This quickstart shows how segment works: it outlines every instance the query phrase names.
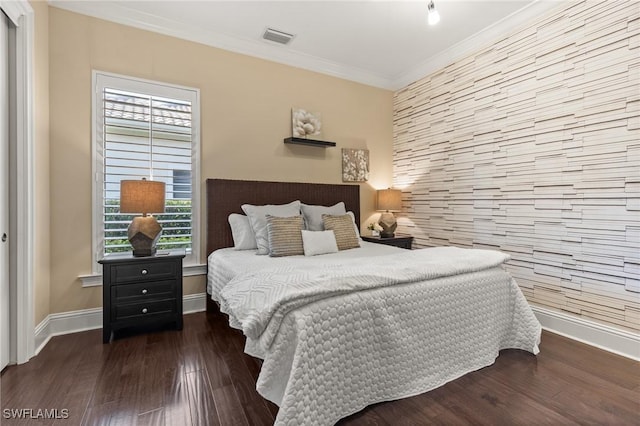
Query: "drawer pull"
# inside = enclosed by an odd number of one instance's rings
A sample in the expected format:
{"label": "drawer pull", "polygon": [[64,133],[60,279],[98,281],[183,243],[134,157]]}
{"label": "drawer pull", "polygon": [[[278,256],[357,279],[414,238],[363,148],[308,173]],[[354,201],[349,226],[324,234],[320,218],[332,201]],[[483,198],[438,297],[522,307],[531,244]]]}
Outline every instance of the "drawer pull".
{"label": "drawer pull", "polygon": [[144,289],[140,292],[143,294],[147,294],[148,290],[147,292],[147,289]]}
{"label": "drawer pull", "polygon": [[142,275],[145,275],[149,272],[145,269],[143,269],[141,272]]}
{"label": "drawer pull", "polygon": [[147,308],[143,308],[142,311],[143,314],[145,314],[149,311],[148,310]]}

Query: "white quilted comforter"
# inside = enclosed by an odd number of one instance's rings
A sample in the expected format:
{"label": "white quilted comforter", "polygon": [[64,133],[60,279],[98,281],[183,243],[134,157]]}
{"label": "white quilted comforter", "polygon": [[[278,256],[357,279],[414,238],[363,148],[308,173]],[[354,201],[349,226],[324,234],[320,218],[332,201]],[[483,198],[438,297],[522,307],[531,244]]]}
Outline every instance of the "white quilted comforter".
{"label": "white quilted comforter", "polygon": [[[223,311],[229,314],[231,325],[242,329],[247,337],[246,352],[265,360],[256,386],[261,395],[280,406],[275,424],[300,425],[328,425],[373,403],[407,397],[428,391],[465,374],[493,363],[500,349],[515,348],[537,353],[541,327],[514,280],[500,267],[508,256],[492,251],[442,247],[396,252],[365,266],[361,259],[296,268],[294,264],[272,267],[266,266],[236,274],[221,274],[229,279],[220,289],[217,297]],[[209,261],[210,274],[215,273],[215,262]]]}

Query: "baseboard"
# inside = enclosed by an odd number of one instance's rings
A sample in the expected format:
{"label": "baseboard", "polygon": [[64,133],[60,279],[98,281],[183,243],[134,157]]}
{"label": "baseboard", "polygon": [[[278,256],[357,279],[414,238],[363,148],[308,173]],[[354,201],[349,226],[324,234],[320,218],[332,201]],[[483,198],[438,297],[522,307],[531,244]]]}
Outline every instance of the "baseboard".
{"label": "baseboard", "polygon": [[541,324],[543,329],[622,356],[636,360],[640,360],[640,334],[635,333],[602,324],[562,312],[548,309],[539,306],[531,305],[532,309]]}
{"label": "baseboard", "polygon": [[206,310],[206,293],[200,293],[196,294],[187,295],[183,297],[183,313],[186,314],[194,313],[198,312],[202,312]]}
{"label": "baseboard", "polygon": [[[52,337],[65,334],[69,334],[83,331],[102,328],[102,308],[93,308],[89,309],[51,314],[46,317],[35,329],[35,352],[34,356],[40,352]],[[206,309],[206,293],[200,293],[183,296],[183,313],[188,314],[205,311]]]}
{"label": "baseboard", "polygon": [[[640,360],[640,335],[598,323],[561,312],[538,306],[532,305],[532,309],[545,330],[633,359]],[[54,336],[101,328],[102,324],[102,308],[96,308],[83,310],[51,314],[35,328],[35,355],[37,355],[50,339]],[[206,292],[183,296],[183,313],[187,314],[206,311]]]}
{"label": "baseboard", "polygon": [[34,347],[36,348],[34,356],[40,352],[52,337],[59,335],[67,334],[94,329],[102,327],[102,308],[94,308],[89,309],[50,314],[35,328],[35,340]]}

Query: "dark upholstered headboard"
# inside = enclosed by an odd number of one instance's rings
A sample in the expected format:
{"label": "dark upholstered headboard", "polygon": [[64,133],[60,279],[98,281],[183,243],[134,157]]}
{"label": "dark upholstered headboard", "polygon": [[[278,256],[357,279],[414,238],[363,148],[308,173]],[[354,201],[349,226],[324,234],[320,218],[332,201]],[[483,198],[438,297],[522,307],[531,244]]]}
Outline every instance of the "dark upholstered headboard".
{"label": "dark upholstered headboard", "polygon": [[268,204],[283,204],[298,200],[306,204],[330,206],[341,201],[345,203],[347,211],[352,211],[356,218],[356,223],[360,225],[360,208],[359,185],[297,183],[281,182],[268,182],[218,179],[207,179],[207,256],[216,249],[233,246],[233,242],[228,217],[231,213],[243,213],[240,205],[245,204],[263,205]]}

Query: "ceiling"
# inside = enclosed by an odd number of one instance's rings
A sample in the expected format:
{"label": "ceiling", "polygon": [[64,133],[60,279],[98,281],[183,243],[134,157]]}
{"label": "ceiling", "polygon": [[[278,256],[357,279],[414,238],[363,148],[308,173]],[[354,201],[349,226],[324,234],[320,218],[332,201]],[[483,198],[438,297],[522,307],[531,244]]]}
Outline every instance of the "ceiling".
{"label": "ceiling", "polygon": [[[237,1],[214,1],[164,0],[160,1],[48,0],[53,6],[225,49],[388,89],[398,89],[493,41],[559,5],[563,1],[501,0],[434,0],[442,20],[435,26],[427,25],[427,1]],[[295,38],[286,46],[261,39],[267,27],[294,34]]]}

